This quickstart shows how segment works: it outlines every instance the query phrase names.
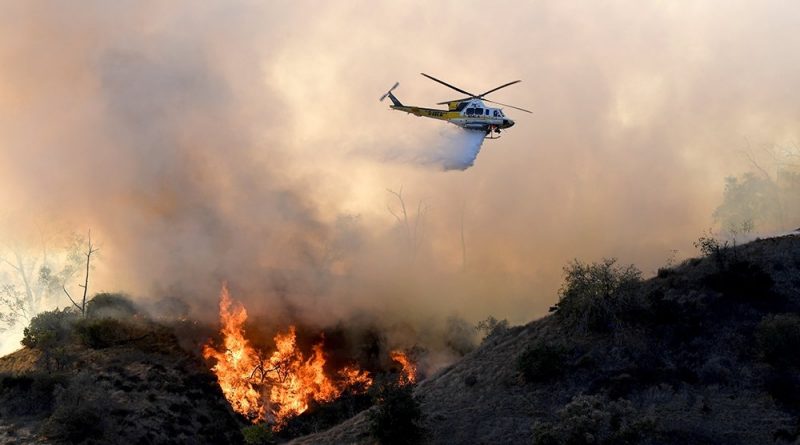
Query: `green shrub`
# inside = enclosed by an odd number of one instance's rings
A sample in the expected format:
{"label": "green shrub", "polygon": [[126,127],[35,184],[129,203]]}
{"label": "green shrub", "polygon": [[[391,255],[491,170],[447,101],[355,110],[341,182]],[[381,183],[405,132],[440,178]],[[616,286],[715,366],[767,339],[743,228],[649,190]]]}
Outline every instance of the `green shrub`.
{"label": "green shrub", "polygon": [[564,267],[565,280],[559,292],[559,301],[554,308],[557,318],[566,325],[583,332],[610,332],[620,325],[634,306],[634,293],[641,280],[641,272],[633,265],[622,267],[616,265],[616,259],[605,259],[599,263],[586,264],[576,260]]}
{"label": "green shrub", "polygon": [[517,361],[517,369],[522,375],[525,381],[531,383],[548,381],[562,374],[566,368],[566,352],[564,348],[543,343],[538,343],[531,346],[518,356]]}
{"label": "green shrub", "polygon": [[538,445],[615,445],[638,444],[644,439],[651,436],[655,429],[655,422],[639,415],[628,400],[622,399],[610,401],[596,395],[590,396],[580,395],[575,397],[563,408],[557,414],[557,419],[553,422],[538,422],[533,429],[533,444]]}
{"label": "green shrub", "polygon": [[133,336],[132,330],[130,325],[117,319],[111,318],[102,318],[100,319],[84,319],[75,325],[76,333],[81,343],[85,346],[94,349],[100,349],[105,348],[129,341]]}
{"label": "green shrub", "polygon": [[129,297],[125,295],[116,293],[97,293],[91,300],[87,302],[86,313],[87,317],[92,318],[117,318],[121,319],[130,318],[140,314],[139,310]]}
{"label": "green shrub", "polygon": [[421,425],[423,415],[418,401],[413,397],[411,385],[400,385],[389,383],[379,387],[376,399],[376,408],[368,414],[371,435],[382,444],[417,444],[422,442],[424,437],[424,430]]}
{"label": "green shrub", "polygon": [[764,317],[755,330],[755,338],[760,356],[766,362],[778,367],[800,367],[800,331],[800,316],[793,314],[777,314]]}
{"label": "green shrub", "polygon": [[24,329],[23,338],[21,342],[23,345],[31,348],[48,349],[67,342],[71,335],[73,326],[79,319],[79,315],[72,309],[57,310],[43,312],[37,315],[32,318],[29,326]]}
{"label": "green shrub", "polygon": [[265,423],[263,424],[253,425],[242,428],[242,434],[244,438],[244,442],[249,445],[267,445],[275,443],[272,432],[269,426]]}

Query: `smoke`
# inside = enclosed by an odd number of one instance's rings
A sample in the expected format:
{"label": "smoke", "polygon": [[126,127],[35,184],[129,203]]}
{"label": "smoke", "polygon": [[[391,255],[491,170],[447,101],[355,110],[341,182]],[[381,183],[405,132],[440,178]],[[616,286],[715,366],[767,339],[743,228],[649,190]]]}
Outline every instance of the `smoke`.
{"label": "smoke", "polygon": [[[797,5],[785,2],[711,2],[685,7],[664,3],[511,2],[504,13],[488,15],[481,2],[442,2],[417,8],[363,1],[344,6],[313,3],[96,1],[65,4],[35,1],[0,3],[0,194],[3,244],[58,231],[91,232],[100,249],[89,290],[124,290],[141,298],[180,297],[211,321],[219,288],[224,279],[252,313],[319,322],[361,314],[386,326],[412,319],[416,326],[438,323],[454,313],[472,322],[491,314],[517,324],[545,314],[556,297],[562,266],[575,257],[588,260],[614,255],[647,271],[657,269],[676,248],[680,257],[695,254],[691,242],[713,223],[711,214],[723,197],[724,178],[748,166],[738,153],[746,138],[756,144],[798,140],[800,55],[796,27]],[[422,70],[469,91],[482,91],[518,78],[524,82],[491,94],[490,99],[534,109],[534,115],[508,115],[517,122],[475,160],[481,146],[478,136],[436,121],[413,118],[387,109],[375,99],[396,79],[404,85],[396,92],[403,103],[425,106],[453,98],[452,91],[418,76]],[[464,23],[482,23],[488,38],[466,38]],[[387,190],[402,188],[406,212]],[[28,247],[27,257],[36,257],[41,249]]]}

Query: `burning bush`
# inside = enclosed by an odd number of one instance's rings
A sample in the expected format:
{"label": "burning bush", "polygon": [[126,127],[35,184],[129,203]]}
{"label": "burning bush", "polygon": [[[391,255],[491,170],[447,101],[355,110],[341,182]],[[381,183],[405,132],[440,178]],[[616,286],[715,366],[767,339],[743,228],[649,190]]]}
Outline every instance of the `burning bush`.
{"label": "burning bush", "polygon": [[413,384],[417,382],[418,374],[416,363],[403,351],[395,350],[390,353],[392,360],[400,364],[402,368],[399,377],[398,382],[401,386]]}
{"label": "burning bush", "polygon": [[[332,361],[325,349],[325,336],[320,334],[314,342],[306,343],[307,336],[298,336],[298,329],[293,325],[273,336],[274,348],[269,354],[257,349],[245,335],[244,325],[248,316],[244,307],[232,300],[227,288],[223,287],[220,298],[221,343],[217,346],[207,342],[203,349],[203,355],[212,365],[212,369],[226,398],[234,411],[256,424],[268,424],[281,438],[289,438],[301,434],[306,434],[341,421],[370,406],[373,402],[367,392],[373,384],[373,375],[354,363],[357,359],[342,357],[342,352],[348,349],[341,336],[331,332],[334,346],[332,350],[340,352]],[[398,376],[392,378],[394,385],[409,386],[417,381],[419,374],[413,355],[403,350],[393,350],[390,354],[391,361],[399,365]],[[386,376],[393,375],[388,370]],[[311,345],[304,349],[303,344]]]}
{"label": "burning bush", "polygon": [[244,335],[243,325],[247,318],[247,311],[241,306],[232,302],[227,288],[223,288],[220,301],[220,316],[222,327],[223,346],[218,349],[209,344],[204,347],[203,356],[216,362],[211,369],[217,375],[222,390],[234,410],[254,422],[267,422],[276,426],[282,426],[288,418],[305,412],[311,403],[331,402],[347,389],[364,390],[372,384],[372,379],[367,372],[349,365],[330,375],[325,370],[326,361],[322,340],[314,345],[307,359],[297,344],[296,327],[290,326],[287,332],[275,334],[275,351],[268,356],[254,348]]}

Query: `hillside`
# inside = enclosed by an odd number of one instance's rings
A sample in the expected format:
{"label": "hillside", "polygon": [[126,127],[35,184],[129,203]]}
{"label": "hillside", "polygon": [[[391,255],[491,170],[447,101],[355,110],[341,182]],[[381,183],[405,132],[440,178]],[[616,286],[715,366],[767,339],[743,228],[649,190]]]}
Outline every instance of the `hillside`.
{"label": "hillside", "polygon": [[91,319],[78,322],[72,330],[57,330],[57,326],[65,327],[64,320],[48,320],[55,331],[66,336],[56,341],[39,335],[37,348],[25,348],[0,359],[0,443],[118,443],[123,444],[178,443],[238,443],[242,441],[240,428],[224,398],[214,376],[199,358],[188,353],[181,348],[172,330],[136,315],[116,319]]}
{"label": "hillside", "polygon": [[[705,255],[659,271],[653,279],[641,280],[638,271],[607,261],[594,264],[570,264],[561,299],[550,315],[523,326],[508,328],[500,323],[474,352],[417,384],[413,392],[422,413],[425,442],[435,444],[469,443],[602,444],[755,444],[800,443],[800,267],[800,235],[759,240],[733,248],[706,241]],[[138,311],[129,300],[103,293],[92,300],[86,320],[67,310],[44,313],[26,337],[27,347],[0,359],[0,443],[241,443],[244,419],[233,414],[208,366],[193,350],[209,333],[190,322],[157,323]],[[370,433],[375,413],[386,406],[379,404],[328,430],[293,440],[293,444],[377,443]],[[347,400],[300,421],[318,432],[324,417],[339,419]],[[407,404],[402,412],[388,412],[400,422],[409,413]],[[414,443],[399,433],[389,443]]]}
{"label": "hillside", "polygon": [[[734,248],[709,249],[707,257],[689,260],[673,268],[660,270],[658,276],[612,292],[602,301],[575,300],[569,308],[564,301],[555,313],[521,327],[496,332],[462,360],[420,383],[414,390],[425,417],[428,441],[434,444],[470,443],[475,444],[514,443],[560,444],[564,443],[739,444],[800,443],[800,357],[800,235],[759,240]],[[368,413],[363,413],[330,430],[296,440],[294,444],[370,443]]]}

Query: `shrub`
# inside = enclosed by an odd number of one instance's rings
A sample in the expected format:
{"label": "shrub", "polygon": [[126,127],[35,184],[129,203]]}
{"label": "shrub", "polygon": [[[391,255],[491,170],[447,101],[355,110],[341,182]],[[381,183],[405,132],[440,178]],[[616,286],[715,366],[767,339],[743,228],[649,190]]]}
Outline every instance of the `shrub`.
{"label": "shrub", "polygon": [[96,383],[86,373],[73,378],[68,387],[57,390],[56,395],[55,409],[44,425],[42,430],[46,437],[58,441],[73,443],[81,443],[92,439],[101,440],[107,428],[108,413],[113,409],[110,399],[98,391]]}
{"label": "shrub", "polygon": [[634,291],[641,280],[641,272],[633,265],[622,267],[616,265],[616,259],[605,259],[599,263],[585,264],[576,260],[564,267],[565,280],[559,292],[560,298],[554,309],[558,318],[568,326],[583,332],[610,332],[619,325],[633,306]]}
{"label": "shrub", "polygon": [[18,375],[10,374],[0,374],[0,418],[5,416],[50,414],[54,399],[54,391],[57,386],[65,384],[67,378],[63,375],[36,372]]}
{"label": "shrub", "polygon": [[548,381],[563,373],[566,367],[566,352],[563,348],[543,343],[538,343],[529,347],[521,354],[517,357],[517,369],[522,375],[524,380],[529,383]]}
{"label": "shrub", "polygon": [[99,319],[85,319],[76,324],[75,328],[77,336],[83,345],[93,349],[100,349],[105,348],[129,341],[133,336],[132,328],[129,324],[114,318],[103,318]]}
{"label": "shrub", "polygon": [[703,280],[706,285],[726,297],[737,301],[757,303],[780,303],[772,291],[774,282],[770,275],[757,264],[747,261],[731,262],[728,266],[706,276]]}
{"label": "shrub", "polygon": [[728,256],[729,243],[726,241],[722,243],[716,239],[709,230],[709,233],[703,235],[694,242],[694,246],[699,250],[704,257],[712,258],[716,263],[719,268],[724,268],[728,260],[729,254]]}
{"label": "shrub", "polygon": [[800,332],[800,316],[793,314],[777,314],[764,317],[756,328],[755,335],[756,344],[760,355],[763,360],[777,367],[800,367]]}
{"label": "shrub", "polygon": [[484,340],[503,333],[508,330],[509,324],[507,319],[499,320],[491,316],[477,323],[475,330],[482,334],[482,340]]}
{"label": "shrub", "polygon": [[261,424],[253,425],[242,428],[242,434],[244,438],[244,442],[249,445],[267,445],[275,443],[271,429],[267,424],[263,423]]}
{"label": "shrub", "polygon": [[662,267],[657,269],[657,277],[660,278],[667,278],[671,276],[675,275],[676,272],[672,268],[666,267]]}
{"label": "shrub", "polygon": [[308,410],[296,416],[289,418],[276,434],[279,439],[290,439],[310,434],[333,427],[362,411],[371,407],[374,401],[371,394],[346,391],[332,401],[320,403],[310,403]]}
{"label": "shrub", "polygon": [[413,397],[411,385],[400,385],[392,383],[387,383],[379,388],[377,393],[375,410],[370,412],[368,416],[371,434],[382,444],[416,444],[421,443],[424,437],[424,430],[421,425],[422,417],[422,412],[418,401]]}
{"label": "shrub", "polygon": [[557,421],[550,423],[537,423],[533,429],[533,443],[537,445],[556,445],[611,444],[620,445],[640,443],[644,439],[652,435],[656,424],[651,420],[640,416],[628,400],[622,399],[611,401],[595,395],[591,396],[579,395],[557,413]]}
{"label": "shrub", "polygon": [[86,313],[88,318],[120,318],[118,319],[130,318],[141,313],[136,306],[126,295],[115,293],[97,293],[87,304]]}
{"label": "shrub", "polygon": [[47,349],[66,342],[70,337],[74,323],[79,320],[79,314],[72,310],[67,308],[67,309],[42,312],[32,318],[29,326],[25,328],[21,343],[25,346],[32,348]]}

